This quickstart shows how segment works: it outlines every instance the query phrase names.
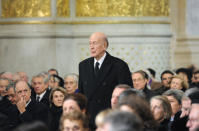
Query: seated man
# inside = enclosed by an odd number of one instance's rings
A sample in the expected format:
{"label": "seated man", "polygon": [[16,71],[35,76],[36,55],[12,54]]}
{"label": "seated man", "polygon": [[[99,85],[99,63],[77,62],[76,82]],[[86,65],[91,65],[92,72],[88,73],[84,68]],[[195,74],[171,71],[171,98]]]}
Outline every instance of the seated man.
{"label": "seated man", "polygon": [[12,126],[18,126],[19,124],[26,123],[38,120],[43,122],[47,124],[48,122],[48,107],[44,104],[38,103],[33,99],[31,99],[31,90],[27,83],[24,81],[18,81],[15,85],[15,92],[17,101],[16,103],[16,107],[11,110],[13,111],[10,111],[9,120],[12,124],[15,124]]}
{"label": "seated man", "polygon": [[131,87],[125,84],[120,84],[116,86],[113,91],[111,101],[111,107],[112,109],[116,109],[117,108],[118,100],[119,97],[121,93],[127,89],[130,89]]}
{"label": "seated man", "polygon": [[172,111],[172,115],[170,121],[169,127],[172,131],[176,131],[178,130],[182,131],[186,131],[189,129],[187,128],[186,127],[186,123],[188,119],[188,117],[186,116],[181,118],[181,116],[180,118],[182,112],[181,109],[182,106],[181,101],[184,94],[184,92],[180,90],[175,89],[171,89],[162,94],[167,97],[171,105]]}

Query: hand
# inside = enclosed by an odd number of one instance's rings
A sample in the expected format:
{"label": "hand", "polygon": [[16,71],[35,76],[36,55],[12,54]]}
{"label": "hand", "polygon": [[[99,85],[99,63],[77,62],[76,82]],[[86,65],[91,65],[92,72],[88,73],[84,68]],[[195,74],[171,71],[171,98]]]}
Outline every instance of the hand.
{"label": "hand", "polygon": [[16,104],[18,109],[21,114],[25,112],[26,111],[25,106],[26,108],[26,102],[24,97],[21,97],[19,101],[16,103],[18,104]]}

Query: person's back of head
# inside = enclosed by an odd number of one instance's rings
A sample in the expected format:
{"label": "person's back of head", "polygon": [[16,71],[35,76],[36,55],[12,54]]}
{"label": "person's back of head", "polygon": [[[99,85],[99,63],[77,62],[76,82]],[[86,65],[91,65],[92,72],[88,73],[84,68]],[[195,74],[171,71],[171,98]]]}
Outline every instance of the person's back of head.
{"label": "person's back of head", "polygon": [[114,111],[110,113],[106,116],[104,126],[104,131],[142,131],[143,129],[142,122],[140,118],[136,114],[128,112],[120,111]]}

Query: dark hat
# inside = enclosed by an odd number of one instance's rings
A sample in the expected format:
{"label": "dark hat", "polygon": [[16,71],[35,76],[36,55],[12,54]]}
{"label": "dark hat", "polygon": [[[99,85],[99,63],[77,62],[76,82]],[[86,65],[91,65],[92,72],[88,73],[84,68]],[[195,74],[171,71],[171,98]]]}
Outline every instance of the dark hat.
{"label": "dark hat", "polygon": [[193,104],[197,104],[198,103],[199,105],[199,91],[197,91],[192,93],[188,96],[191,100],[192,105]]}

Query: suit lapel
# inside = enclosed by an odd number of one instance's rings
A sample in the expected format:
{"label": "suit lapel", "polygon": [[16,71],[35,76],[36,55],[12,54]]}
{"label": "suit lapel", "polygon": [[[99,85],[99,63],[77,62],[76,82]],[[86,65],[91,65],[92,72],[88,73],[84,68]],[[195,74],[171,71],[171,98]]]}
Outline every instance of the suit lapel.
{"label": "suit lapel", "polygon": [[110,57],[111,57],[107,52],[106,58],[105,58],[99,71],[99,73],[97,77],[97,83],[102,83],[102,82],[106,76],[109,72],[112,66],[112,63]]}

